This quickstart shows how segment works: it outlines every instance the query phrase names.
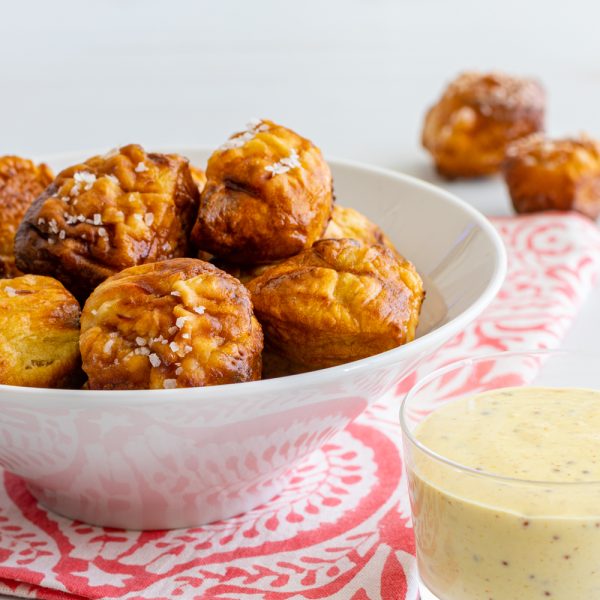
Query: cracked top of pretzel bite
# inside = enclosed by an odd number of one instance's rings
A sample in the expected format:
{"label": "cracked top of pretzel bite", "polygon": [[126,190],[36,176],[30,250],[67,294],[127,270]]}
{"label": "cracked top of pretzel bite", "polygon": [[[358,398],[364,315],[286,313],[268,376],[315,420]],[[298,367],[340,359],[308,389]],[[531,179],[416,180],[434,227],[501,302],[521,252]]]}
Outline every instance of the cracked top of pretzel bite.
{"label": "cracked top of pretzel bite", "polygon": [[333,204],[333,193],[331,172],[320,151],[314,144],[290,130],[267,120],[252,122],[246,131],[234,135],[210,157],[206,170],[207,182],[202,194],[198,217],[193,232],[193,239],[198,247],[232,263],[247,264],[267,263],[291,256],[312,245],[322,234],[329,220]]}
{"label": "cracked top of pretzel bite", "polygon": [[0,210],[2,217],[0,221],[0,277],[11,277],[21,274],[15,265],[14,252],[14,241],[17,230],[24,215],[30,205],[52,181],[53,175],[48,166],[44,164],[37,165],[29,160],[15,156],[2,156],[0,160]]}
{"label": "cracked top of pretzel bite", "polygon": [[595,220],[600,214],[600,143],[584,134],[577,138],[567,138],[551,140],[541,135],[533,135],[509,145],[504,164],[504,175],[515,210],[520,213],[527,213],[546,210],[576,210]]}
{"label": "cracked top of pretzel bite", "polygon": [[261,378],[262,329],[254,316],[249,293],[241,283],[214,266],[201,260],[182,258],[129,268],[103,282],[87,300],[82,315],[81,350],[84,370],[88,376],[90,389],[157,389],[181,387],[195,387],[249,381]]}
{"label": "cracked top of pretzel bite", "polygon": [[405,260],[401,261],[388,249],[379,245],[368,245],[352,239],[328,239],[318,241],[309,249],[269,269],[248,283],[257,316],[263,327],[267,343],[272,350],[295,363],[314,369],[323,368],[367,357],[403,344],[414,338],[424,294],[422,281],[412,264]]}
{"label": "cracked top of pretzel bite", "polygon": [[31,275],[26,275],[0,281],[0,383],[32,387],[47,387],[52,388],[71,387],[80,383],[79,326],[80,307],[75,298],[56,280],[48,277]]}
{"label": "cracked top of pretzel bite", "polygon": [[545,93],[540,83],[533,79],[518,77],[496,72],[489,73],[467,72],[460,75],[450,83],[436,104],[431,107],[426,116],[422,133],[422,144],[432,154],[437,170],[446,177],[474,177],[492,174],[500,170],[507,145],[515,140],[543,129],[545,110]]}
{"label": "cracked top of pretzel bite", "polygon": [[181,156],[147,153],[139,145],[129,145],[102,156],[93,157],[84,163],[63,170],[28,210],[17,234],[15,249],[17,265],[21,270],[54,276],[80,299],[85,299],[96,286],[108,277],[127,267],[185,255],[188,250],[188,237],[197,208],[198,190],[191,176],[187,160]]}

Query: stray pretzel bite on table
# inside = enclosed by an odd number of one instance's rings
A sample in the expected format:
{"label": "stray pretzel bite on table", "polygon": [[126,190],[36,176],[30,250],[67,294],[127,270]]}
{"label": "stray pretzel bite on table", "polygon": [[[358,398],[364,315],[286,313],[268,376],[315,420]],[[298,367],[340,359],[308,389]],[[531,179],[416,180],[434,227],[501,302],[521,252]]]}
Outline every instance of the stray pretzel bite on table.
{"label": "stray pretzel bite on table", "polygon": [[197,247],[231,263],[250,264],[268,263],[291,256],[310,246],[321,237],[329,220],[333,204],[333,193],[331,172],[319,149],[308,140],[286,128],[266,120],[251,122],[246,131],[236,134],[211,155],[206,170],[207,182],[202,194],[198,216],[193,232],[193,240]]}
{"label": "stray pretzel bite on table", "polygon": [[249,292],[239,281],[208,263],[195,259],[182,258],[129,268],[103,282],[88,298],[82,314],[81,350],[84,370],[88,376],[90,389],[166,389],[180,387],[197,387],[249,381],[260,379],[263,342],[261,326],[254,316]]}
{"label": "stray pretzel bite on table", "polygon": [[508,146],[504,166],[504,175],[515,210],[519,213],[528,213],[547,210],[577,211],[593,219],[600,217],[600,142],[583,135],[578,138],[550,140],[540,135],[533,135]]}
{"label": "stray pretzel bite on table", "polygon": [[2,156],[0,160],[0,210],[2,217],[0,221],[0,277],[11,277],[19,275],[20,271],[15,267],[14,250],[14,241],[17,230],[24,215],[30,205],[52,181],[54,175],[46,164],[35,165],[32,161],[15,156]]}
{"label": "stray pretzel bite on table", "polygon": [[21,270],[54,276],[80,299],[85,300],[94,288],[108,277],[128,267],[186,255],[188,251],[188,239],[197,209],[199,193],[191,175],[187,159],[177,155],[146,153],[139,145],[129,145],[62,171],[48,188],[30,207],[17,233],[15,248],[17,265]]}
{"label": "stray pretzel bite on table", "polygon": [[544,129],[545,93],[540,83],[533,79],[516,77],[501,73],[464,72],[452,81],[436,104],[430,108],[426,116],[422,133],[422,144],[431,154],[439,173],[448,178],[485,176],[499,171],[504,158],[506,147],[510,142]]}
{"label": "stray pretzel bite on table", "polygon": [[48,277],[31,275],[26,275],[0,281],[0,384],[34,387],[61,388],[77,386],[81,383],[79,344],[79,326],[80,308],[78,303],[60,282]]}
{"label": "stray pretzel bite on table", "polygon": [[263,327],[268,349],[308,369],[324,368],[367,357],[404,344],[414,338],[424,294],[422,280],[411,263],[405,259],[401,261],[388,249],[379,245],[368,245],[352,239],[319,240],[309,249],[267,270],[248,284],[257,316]]}

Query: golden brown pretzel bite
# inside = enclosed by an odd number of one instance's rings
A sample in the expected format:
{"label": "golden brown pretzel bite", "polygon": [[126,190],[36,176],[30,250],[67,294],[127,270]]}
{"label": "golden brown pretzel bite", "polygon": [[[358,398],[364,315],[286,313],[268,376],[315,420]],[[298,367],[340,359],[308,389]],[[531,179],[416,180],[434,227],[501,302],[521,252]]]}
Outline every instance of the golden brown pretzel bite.
{"label": "golden brown pretzel bite", "polygon": [[79,326],[80,307],[74,297],[57,281],[49,277],[25,275],[11,279],[0,280],[0,383],[32,387],[71,387],[80,383]]}
{"label": "golden brown pretzel bite", "polygon": [[380,227],[371,221],[364,215],[353,208],[341,206],[336,204],[332,212],[331,219],[322,237],[324,239],[335,239],[350,238],[355,239],[366,244],[380,244],[392,250],[395,254],[399,256],[398,252],[390,240],[385,234]]}
{"label": "golden brown pretzel bite", "polygon": [[[321,239],[332,239],[351,238],[367,244],[380,244],[387,247],[403,260],[389,239],[380,228],[357,210],[336,204],[333,209],[330,221]],[[267,264],[255,265],[237,265],[215,259],[213,263],[246,284],[280,261]]]}
{"label": "golden brown pretzel bite", "polygon": [[512,144],[508,147],[504,167],[504,175],[515,210],[520,213],[527,213],[546,210],[575,210],[593,219],[600,217],[600,143],[585,136],[555,140],[549,140],[540,135],[534,135]]}
{"label": "golden brown pretzel bite", "polygon": [[379,245],[366,245],[351,239],[331,240],[317,241],[313,247],[269,269],[248,284],[257,317],[262,324],[267,342],[276,353],[310,369],[329,367],[373,355],[403,344],[414,338],[423,296],[422,281],[411,263],[399,260],[390,250]]}
{"label": "golden brown pretzel bite", "polygon": [[458,76],[447,88],[437,103],[429,109],[425,119],[422,135],[422,144],[432,155],[439,173],[448,178],[484,176],[499,171],[504,157],[506,147],[510,142],[543,129],[545,109],[545,93],[540,84],[535,80],[496,73],[465,72]]}
{"label": "golden brown pretzel bite", "polygon": [[148,154],[138,145],[129,145],[103,156],[96,156],[83,163],[64,170],[29,209],[18,231],[15,246],[17,265],[21,270],[55,276],[80,299],[85,299],[98,284],[111,275],[127,267],[185,255],[188,250],[188,238],[197,209],[198,191],[190,173],[187,160],[178,155]]}
{"label": "golden brown pretzel bite", "polygon": [[198,247],[232,263],[245,264],[267,263],[294,255],[320,238],[330,217],[333,203],[332,180],[330,170],[319,149],[306,139],[286,128],[266,120],[250,124],[247,131],[236,134],[210,157],[206,172],[207,182],[202,194],[198,218],[193,231],[193,239]]}
{"label": "golden brown pretzel bite", "polygon": [[46,164],[35,165],[32,161],[15,156],[2,156],[0,160],[0,210],[1,214],[0,225],[0,277],[11,277],[21,274],[15,266],[14,251],[14,240],[16,232],[23,217],[30,204],[40,195],[53,178],[51,170]]}
{"label": "golden brown pretzel bite", "polygon": [[146,389],[205,386],[249,381],[261,378],[262,329],[254,316],[249,293],[239,281],[204,261],[182,258],[129,268],[103,282],[87,300],[82,315],[81,350],[84,370],[88,376],[90,389]]}

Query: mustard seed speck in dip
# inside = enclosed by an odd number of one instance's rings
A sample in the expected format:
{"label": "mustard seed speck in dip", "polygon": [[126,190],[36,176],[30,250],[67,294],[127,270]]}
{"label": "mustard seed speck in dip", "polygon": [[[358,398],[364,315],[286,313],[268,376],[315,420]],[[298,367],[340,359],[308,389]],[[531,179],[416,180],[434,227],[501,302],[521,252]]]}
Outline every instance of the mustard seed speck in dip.
{"label": "mustard seed speck in dip", "polygon": [[413,432],[419,443],[440,456],[471,469],[459,469],[413,449],[409,475],[420,576],[428,588],[442,600],[583,600],[600,599],[600,392],[586,389],[521,387],[502,389],[447,403],[424,419]]}

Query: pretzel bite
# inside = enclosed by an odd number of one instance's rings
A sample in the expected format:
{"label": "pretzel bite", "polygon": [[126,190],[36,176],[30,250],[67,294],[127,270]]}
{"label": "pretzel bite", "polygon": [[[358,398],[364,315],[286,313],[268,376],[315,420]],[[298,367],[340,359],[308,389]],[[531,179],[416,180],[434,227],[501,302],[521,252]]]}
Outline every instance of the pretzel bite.
{"label": "pretzel bite", "polygon": [[492,174],[500,170],[507,145],[513,141],[543,129],[545,106],[545,92],[536,80],[495,73],[466,72],[450,83],[440,99],[426,114],[422,135],[422,144],[432,155],[439,173],[448,178],[482,176]]}
{"label": "pretzel bite", "polygon": [[267,344],[272,351],[308,369],[316,369],[337,365],[376,354],[403,344],[414,338],[423,296],[422,281],[411,263],[405,260],[401,262],[390,250],[379,245],[367,245],[351,239],[317,241],[313,247],[269,269],[248,284],[257,316],[263,327]]}
{"label": "pretzel bite", "polygon": [[548,140],[541,135],[533,135],[509,145],[504,166],[504,175],[515,210],[520,213],[528,213],[547,210],[575,210],[595,220],[600,215],[600,143],[585,136],[575,139]]}
{"label": "pretzel bite", "polygon": [[80,384],[79,326],[80,308],[74,297],[57,281],[49,277],[26,275],[0,281],[0,383],[20,386],[61,388]]}
{"label": "pretzel bite", "polygon": [[247,131],[234,135],[210,157],[206,172],[207,182],[202,195],[198,217],[193,232],[193,239],[198,247],[232,263],[251,264],[267,263],[291,256],[312,245],[322,234],[330,217],[333,204],[332,177],[328,166],[317,147],[291,130],[268,121],[258,121],[249,125]]}
{"label": "pretzel bite", "polygon": [[49,168],[45,164],[35,165],[32,161],[14,156],[2,156],[0,160],[0,210],[2,217],[0,221],[0,277],[11,277],[21,274],[15,266],[14,251],[14,240],[17,229],[28,207],[52,180],[53,176]]}
{"label": "pretzel bite", "polygon": [[82,316],[81,350],[84,370],[88,376],[90,389],[148,389],[203,386],[242,382],[259,379],[261,374],[262,330],[254,316],[249,293],[240,282],[208,263],[195,259],[174,259],[168,261],[129,268],[108,279],[95,290],[85,304]]}
{"label": "pretzel bite", "polygon": [[199,193],[202,193],[207,181],[206,174],[202,169],[190,165],[190,171],[192,178],[198,189]]}
{"label": "pretzel bite", "polygon": [[[352,238],[367,244],[379,244],[385,246],[394,252],[397,256],[401,258],[391,241],[378,226],[361,213],[353,208],[345,207],[336,204],[333,209],[330,221],[321,239],[331,239]],[[212,262],[245,284],[263,273],[272,266],[282,261],[258,265],[237,265],[216,259]]]}
{"label": "pretzel bite", "polygon": [[96,156],[83,163],[64,170],[28,210],[17,234],[15,249],[18,269],[35,273],[53,275],[80,299],[85,299],[96,286],[111,275],[127,267],[183,256],[188,252],[188,238],[198,204],[198,191],[190,173],[187,160],[177,155],[147,154],[139,145],[129,145],[103,156]]}
{"label": "pretzel bite", "polygon": [[353,208],[337,205],[333,208],[331,219],[323,235],[323,239],[333,239],[352,238],[367,244],[380,244],[392,250],[395,254],[399,256],[399,254],[389,239],[381,229],[381,228],[371,221],[364,215]]}

